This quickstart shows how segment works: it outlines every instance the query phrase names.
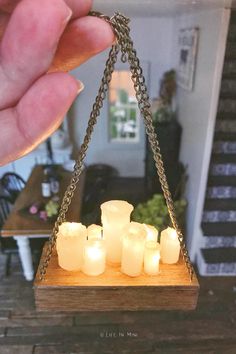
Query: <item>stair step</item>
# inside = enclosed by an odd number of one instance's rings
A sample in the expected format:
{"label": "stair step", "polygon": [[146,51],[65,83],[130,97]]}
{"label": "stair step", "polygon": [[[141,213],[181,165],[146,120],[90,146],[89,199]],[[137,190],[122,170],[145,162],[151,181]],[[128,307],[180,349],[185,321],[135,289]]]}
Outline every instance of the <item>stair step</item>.
{"label": "stair step", "polygon": [[223,80],[224,79],[234,79],[236,74],[236,60],[226,60],[224,63],[222,75]]}
{"label": "stair step", "polygon": [[220,141],[216,141],[213,143],[212,152],[214,154],[236,154],[236,141],[230,141],[218,140]]}
{"label": "stair step", "polygon": [[236,176],[236,164],[234,163],[215,163],[210,165],[209,174],[215,176]]}
{"label": "stair step", "polygon": [[236,133],[232,132],[233,133],[229,132],[215,132],[214,136],[214,140],[216,141],[220,140],[229,141],[236,141]]}
{"label": "stair step", "polygon": [[226,200],[230,199],[234,199],[236,203],[236,187],[234,187],[226,185],[223,185],[219,186],[207,187],[206,195],[207,199],[217,199],[215,200],[222,199],[226,199]]}
{"label": "stair step", "polygon": [[236,96],[236,78],[232,79],[231,77],[227,79],[226,78],[222,79],[220,93],[220,97],[222,98],[226,98],[231,96],[231,98]]}
{"label": "stair step", "polygon": [[204,207],[204,211],[213,210],[225,210],[223,211],[232,210],[236,210],[236,199],[223,199],[217,198],[211,199],[207,198],[205,201]]}
{"label": "stair step", "polygon": [[215,131],[218,132],[235,133],[235,139],[236,137],[236,114],[234,120],[217,120],[216,122]]}
{"label": "stair step", "polygon": [[236,247],[236,236],[223,236],[225,237],[219,236],[204,236],[201,243],[202,247],[201,247],[202,249],[217,248]]}
{"label": "stair step", "polygon": [[232,113],[236,114],[236,100],[232,99],[220,99],[219,102],[218,108],[218,112],[223,112]]}
{"label": "stair step", "polygon": [[232,263],[236,262],[236,248],[232,248],[221,248],[203,249],[201,250],[205,261],[207,263]]}
{"label": "stair step", "polygon": [[224,199],[229,200],[227,199],[232,199],[236,198],[236,187],[233,187],[229,185],[223,184],[224,185],[212,186],[207,188],[206,195],[207,199]]}
{"label": "stair step", "polygon": [[197,259],[197,263],[198,271],[201,276],[205,276],[210,277],[210,276],[214,277],[218,276],[220,277],[227,276],[227,277],[231,276],[235,277],[236,271],[236,263],[206,263],[202,254],[202,252],[198,252]]}
{"label": "stair step", "polygon": [[223,276],[235,276],[236,272],[236,262],[235,255],[236,248],[221,248],[201,249],[197,256],[197,264],[199,271],[200,275]]}
{"label": "stair step", "polygon": [[[202,217],[202,222],[205,223],[213,223],[211,224],[220,223],[236,223],[236,211],[234,210],[217,210],[215,207],[215,210],[204,210]],[[235,232],[236,234],[236,229]]]}
{"label": "stair step", "polygon": [[230,27],[235,24],[236,24],[236,11],[231,11],[230,22]]}
{"label": "stair step", "polygon": [[[226,89],[223,91],[221,88],[220,95],[220,100],[235,100],[236,98],[236,92],[233,92],[236,90],[235,86],[234,88],[228,88],[228,90]],[[236,82],[236,81],[232,81],[235,82]],[[233,86],[232,84],[231,87]]]}
{"label": "stair step", "polygon": [[212,154],[211,161],[211,163],[218,164],[223,164],[236,163],[236,154],[231,154],[219,153],[217,154]]}
{"label": "stair step", "polygon": [[218,235],[225,236],[236,236],[236,222],[216,222],[212,223],[208,222],[202,222],[201,227],[202,225],[203,235],[206,236],[220,236]]}
{"label": "stair step", "polygon": [[208,178],[208,185],[209,187],[214,186],[212,187],[223,186],[236,186],[236,180],[235,176],[211,176],[211,174]]}
{"label": "stair step", "polygon": [[232,24],[234,23],[230,24],[229,29],[227,41],[236,41],[236,24]]}
{"label": "stair step", "polygon": [[227,44],[225,54],[225,59],[231,59],[229,60],[234,59],[232,60],[236,59],[236,43],[233,41],[229,41]]}
{"label": "stair step", "polygon": [[219,112],[218,111],[217,116],[216,120],[218,121],[219,120],[234,120],[236,119],[236,115],[235,113]]}

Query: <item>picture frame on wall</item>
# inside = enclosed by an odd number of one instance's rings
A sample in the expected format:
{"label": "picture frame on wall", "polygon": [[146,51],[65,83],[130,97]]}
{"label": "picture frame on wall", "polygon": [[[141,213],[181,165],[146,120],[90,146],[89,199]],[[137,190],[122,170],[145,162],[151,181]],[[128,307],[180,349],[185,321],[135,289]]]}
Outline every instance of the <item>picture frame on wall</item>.
{"label": "picture frame on wall", "polygon": [[191,28],[187,28],[179,30],[178,45],[178,56],[177,79],[177,84],[185,90],[192,91],[194,86],[194,76],[196,68],[196,61],[198,45],[199,37],[199,28],[195,27]]}

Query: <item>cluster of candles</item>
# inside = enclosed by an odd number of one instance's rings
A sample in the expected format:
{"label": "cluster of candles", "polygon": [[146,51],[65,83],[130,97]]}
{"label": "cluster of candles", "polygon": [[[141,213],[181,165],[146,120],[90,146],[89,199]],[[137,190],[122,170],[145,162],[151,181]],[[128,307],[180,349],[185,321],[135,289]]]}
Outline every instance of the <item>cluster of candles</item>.
{"label": "cluster of candles", "polygon": [[158,243],[158,230],[153,226],[130,221],[130,217],[134,207],[126,201],[118,200],[113,200],[103,203],[101,206],[102,215],[101,216],[102,226],[92,224],[87,228],[80,223],[71,222],[65,222],[60,225],[57,237],[56,245],[58,256],[58,262],[60,267],[68,271],[77,271],[81,270],[84,274],[91,276],[97,276],[101,274],[105,271],[107,263],[111,265],[120,266],[121,272],[129,276],[134,277],[138,276],[144,271],[148,275],[157,275],[159,272],[159,264],[160,258],[162,263],[171,264],[178,262],[180,250],[180,246],[177,234],[174,229],[169,227],[161,232],[160,243]]}

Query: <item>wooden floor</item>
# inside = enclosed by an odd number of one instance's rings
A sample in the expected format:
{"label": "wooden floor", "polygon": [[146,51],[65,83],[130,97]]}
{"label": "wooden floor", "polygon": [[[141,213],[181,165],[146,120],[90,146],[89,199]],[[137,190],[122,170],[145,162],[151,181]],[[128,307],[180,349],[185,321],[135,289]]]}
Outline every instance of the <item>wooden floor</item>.
{"label": "wooden floor", "polygon": [[11,268],[12,272],[9,278],[4,277],[4,270],[5,258],[1,254],[0,259],[0,354],[82,354],[95,353],[102,354],[115,353],[119,354],[152,353],[174,353],[199,354],[203,353],[212,354],[236,354],[236,280],[232,278],[204,278],[200,279],[201,288],[198,309],[193,312],[138,312],[80,313],[69,315],[54,313],[35,313],[32,283],[26,282],[23,278],[18,257],[14,256]]}

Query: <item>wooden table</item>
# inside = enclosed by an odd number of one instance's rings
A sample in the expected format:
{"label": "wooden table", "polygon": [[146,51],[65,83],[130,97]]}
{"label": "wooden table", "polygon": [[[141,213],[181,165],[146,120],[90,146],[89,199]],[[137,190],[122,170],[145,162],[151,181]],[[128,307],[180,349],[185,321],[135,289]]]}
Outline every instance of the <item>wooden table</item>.
{"label": "wooden table", "polygon": [[[49,237],[55,222],[43,221],[39,218],[25,215],[22,214],[22,209],[26,208],[35,202],[40,202],[46,200],[42,197],[41,190],[41,183],[43,179],[43,165],[37,165],[33,170],[25,187],[20,194],[17,199],[12,210],[9,215],[2,229],[2,237],[14,237],[17,243],[24,275],[27,280],[32,280],[34,275],[31,252],[30,247],[29,238],[36,238]],[[82,198],[85,176],[84,171],[81,176],[80,181],[69,209],[67,217],[67,221],[79,221],[80,217]],[[68,185],[71,178],[71,172],[65,171],[62,166],[57,165],[57,170],[60,177],[60,189],[59,196],[61,200]]]}

